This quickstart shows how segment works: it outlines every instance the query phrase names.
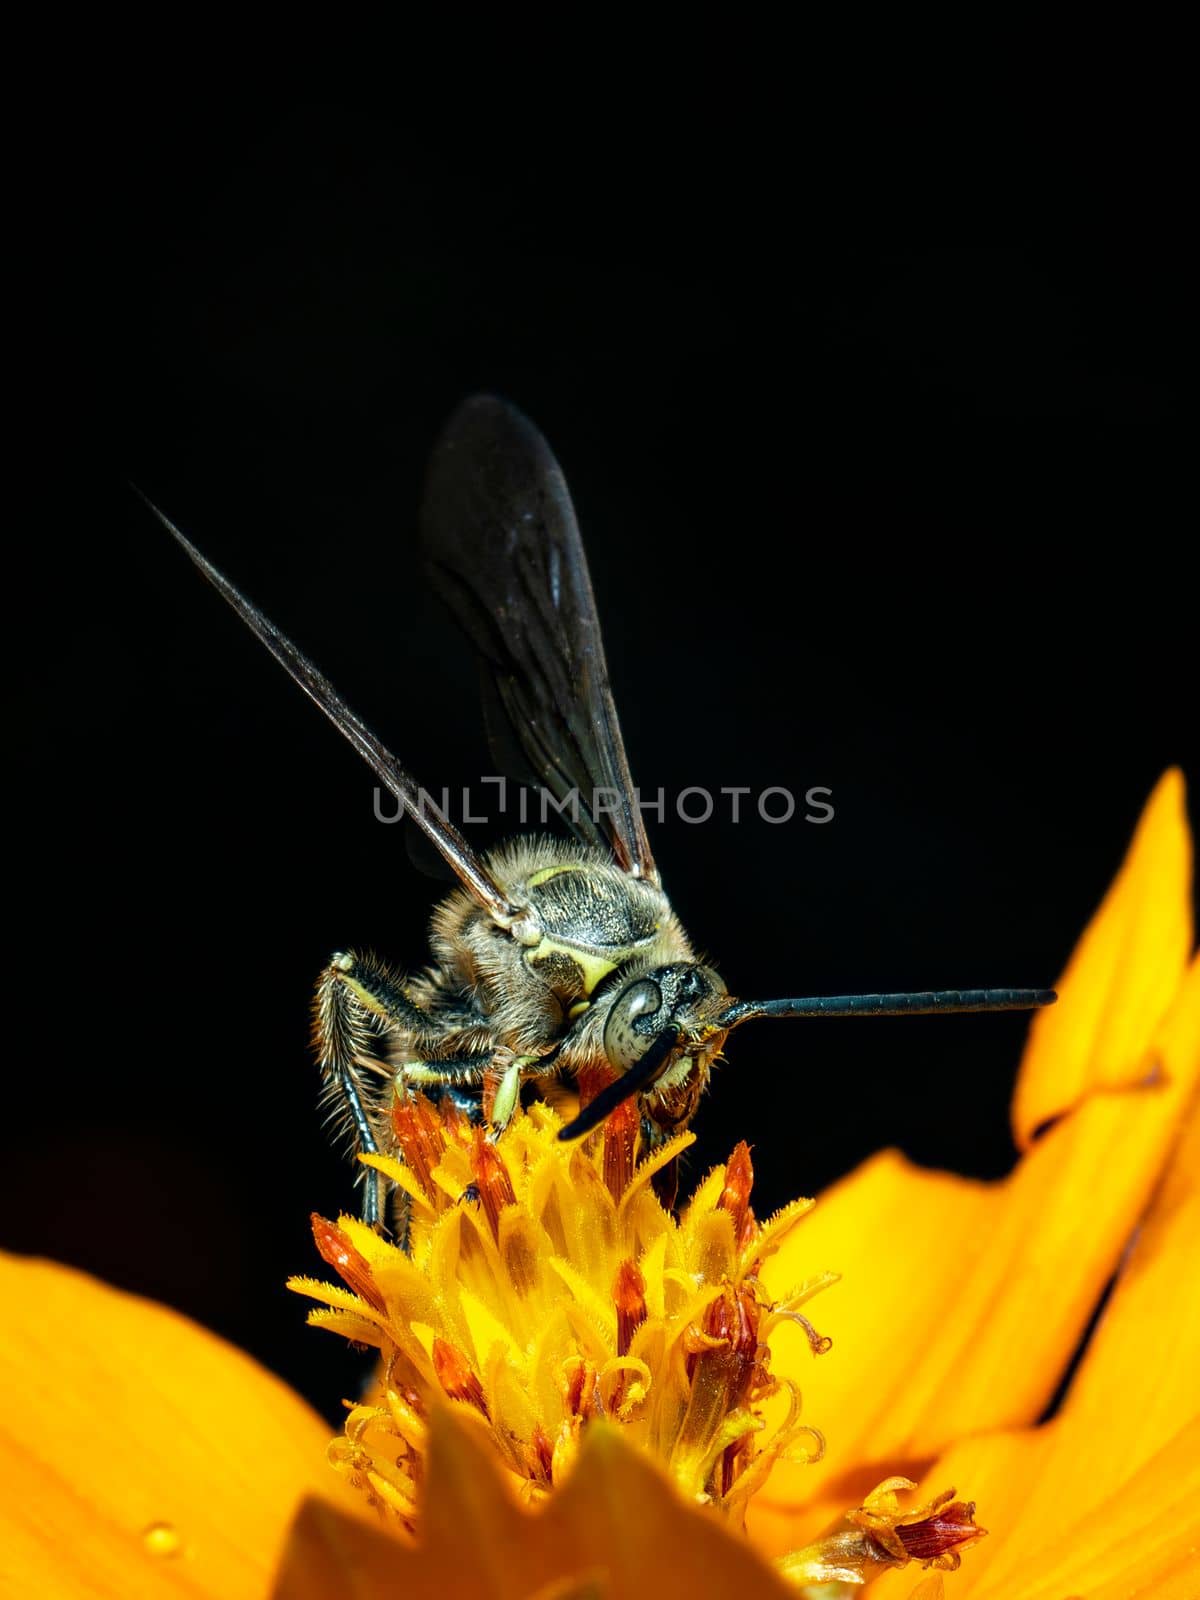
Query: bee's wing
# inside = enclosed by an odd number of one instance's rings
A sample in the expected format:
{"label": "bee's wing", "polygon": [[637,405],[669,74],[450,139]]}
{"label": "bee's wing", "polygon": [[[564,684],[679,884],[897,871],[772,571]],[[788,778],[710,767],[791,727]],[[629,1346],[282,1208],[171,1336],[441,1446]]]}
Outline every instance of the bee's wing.
{"label": "bee's wing", "polygon": [[592,844],[606,842],[619,866],[637,876],[657,877],[634,793],[611,691],[589,574],[573,508],[563,474],[543,436],[523,414],[497,397],[479,396],[466,401],[452,417],[434,450],[426,486],[421,522],[432,579],[483,656],[516,739],[534,773],[560,806],[574,793],[579,803],[575,830]]}
{"label": "bee's wing", "polygon": [[456,828],[434,807],[401,765],[362,722],[310,660],[218,571],[165,515],[142,494],[148,507],[188,554],[192,561],[296,682],[348,740],[442,854],[469,893],[501,926],[508,926],[521,915],[521,908],[510,902],[499,885]]}

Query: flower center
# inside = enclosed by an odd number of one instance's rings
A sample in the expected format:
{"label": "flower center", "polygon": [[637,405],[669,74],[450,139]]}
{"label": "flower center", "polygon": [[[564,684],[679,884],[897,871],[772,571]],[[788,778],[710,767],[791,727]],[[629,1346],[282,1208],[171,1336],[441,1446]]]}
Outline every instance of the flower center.
{"label": "flower center", "polygon": [[[749,1205],[754,1175],[745,1143],[702,1181],[679,1216],[666,1203],[678,1157],[694,1140],[688,1132],[644,1153],[636,1105],[623,1106],[588,1140],[572,1146],[557,1139],[562,1121],[549,1105],[533,1104],[494,1141],[453,1108],[415,1095],[396,1102],[392,1117],[403,1162],[379,1155],[362,1158],[396,1185],[406,1250],[352,1218],[313,1219],[318,1250],[346,1287],[298,1278],[291,1286],[323,1303],[309,1319],[381,1352],[378,1395],[349,1411],[344,1434],[331,1446],[332,1463],[375,1502],[413,1529],[418,1516],[430,1408],[440,1400],[470,1414],[527,1500],[542,1498],[569,1473],[585,1429],[602,1418],[662,1464],[689,1497],[717,1506],[740,1526],[750,1497],[780,1458],[815,1460],[824,1448],[820,1434],[799,1420],[799,1395],[791,1381],[771,1374],[770,1335],[783,1318],[802,1322],[818,1355],[828,1347],[798,1308],[837,1277],[826,1272],[769,1302],[758,1272],[812,1205],[800,1199],[761,1224]],[[763,1407],[777,1396],[776,1421],[768,1428]]]}

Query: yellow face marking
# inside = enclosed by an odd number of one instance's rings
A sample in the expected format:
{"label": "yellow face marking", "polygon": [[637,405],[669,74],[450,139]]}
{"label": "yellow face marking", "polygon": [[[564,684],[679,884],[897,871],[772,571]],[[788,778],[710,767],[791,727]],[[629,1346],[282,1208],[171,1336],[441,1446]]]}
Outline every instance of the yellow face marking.
{"label": "yellow face marking", "polygon": [[572,1021],[585,1012],[590,1006],[590,1001],[586,1000],[579,1000],[572,1004],[567,1013],[568,1020]]}

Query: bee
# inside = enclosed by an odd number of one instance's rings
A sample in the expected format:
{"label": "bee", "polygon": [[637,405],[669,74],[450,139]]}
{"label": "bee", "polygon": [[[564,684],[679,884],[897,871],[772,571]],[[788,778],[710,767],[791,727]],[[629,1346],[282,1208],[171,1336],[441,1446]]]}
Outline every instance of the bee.
{"label": "bee", "polygon": [[[314,1041],[325,1089],[356,1152],[398,1154],[390,1114],[394,1100],[417,1092],[448,1101],[499,1136],[522,1099],[555,1083],[604,1084],[560,1130],[564,1141],[583,1137],[636,1095],[643,1136],[652,1147],[689,1125],[731,1030],[752,1019],[1029,1009],[1053,1002],[1050,989],[988,989],[755,1000],[733,998],[716,970],[698,956],[664,892],[643,824],[623,745],[583,545],[564,475],[540,431],[510,403],[478,395],[458,408],[434,447],[420,521],[430,576],[479,653],[526,766],[571,825],[575,843],[530,836],[478,854],[307,658],[201,554],[159,509],[149,507],[210,582],[369,765],[452,869],[460,884],[432,913],[430,966],[407,976],[368,953],[336,952],[317,981]],[[384,1216],[383,1178],[364,1168],[362,1216],[377,1226]]]}

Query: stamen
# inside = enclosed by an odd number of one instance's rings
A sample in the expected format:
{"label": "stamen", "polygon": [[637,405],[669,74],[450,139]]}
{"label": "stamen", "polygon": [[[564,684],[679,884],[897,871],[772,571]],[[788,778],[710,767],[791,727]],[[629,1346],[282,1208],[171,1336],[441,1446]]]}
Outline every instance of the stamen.
{"label": "stamen", "polygon": [[436,1202],[437,1190],[432,1174],[443,1158],[446,1144],[446,1123],[426,1096],[416,1093],[402,1095],[398,1093],[394,1096],[391,1112],[392,1123],[406,1166],[411,1169],[427,1199],[432,1203]]}
{"label": "stamen", "polygon": [[617,1336],[617,1352],[621,1357],[627,1354],[635,1331],[646,1318],[647,1312],[645,1293],[646,1287],[644,1277],[632,1260],[626,1259],[620,1264],[613,1287],[613,1297],[617,1312],[618,1323]]}
{"label": "stamen", "polygon": [[432,1348],[432,1357],[437,1378],[443,1390],[449,1398],[470,1403],[488,1419],[489,1413],[481,1384],[460,1351],[443,1339],[435,1337]]}
{"label": "stamen", "polygon": [[[958,1549],[985,1535],[986,1530],[974,1525],[975,1503],[956,1501],[917,1522],[896,1525],[895,1534],[910,1559],[942,1565],[947,1570],[954,1570],[959,1564]],[[950,1489],[943,1498],[951,1499],[954,1491]]]}
{"label": "stamen", "polygon": [[740,1141],[733,1152],[726,1169],[725,1184],[717,1205],[729,1213],[733,1219],[734,1235],[740,1249],[753,1239],[755,1226],[753,1213],[749,1208],[749,1199],[753,1183],[753,1169],[749,1148],[745,1141]]}
{"label": "stamen", "polygon": [[373,1280],[370,1265],[341,1229],[314,1212],[310,1218],[314,1240],[322,1259],[335,1270],[351,1290],[365,1300],[378,1312],[386,1314],[386,1304]]}
{"label": "stamen", "polygon": [[615,1081],[616,1075],[610,1067],[600,1062],[588,1062],[581,1066],[576,1075],[576,1079],[579,1095],[579,1110],[583,1111],[602,1091]]}
{"label": "stamen", "polygon": [[725,1339],[707,1333],[695,1323],[691,1323],[684,1332],[681,1343],[688,1358],[687,1372],[690,1381],[694,1376],[696,1359],[699,1355],[724,1348],[726,1344]]}
{"label": "stamen", "polygon": [[481,1202],[495,1240],[499,1240],[499,1218],[503,1209],[517,1202],[509,1174],[494,1145],[489,1142],[483,1129],[478,1126],[474,1131],[472,1158],[475,1179]]}
{"label": "stamen", "polygon": [[[809,1207],[799,1201],[760,1225],[750,1205],[754,1174],[746,1143],[700,1184],[691,1203],[677,1214],[657,1204],[649,1185],[663,1168],[673,1172],[690,1134],[666,1142],[637,1165],[642,1121],[636,1100],[613,1107],[602,1129],[569,1145],[559,1139],[564,1118],[550,1105],[517,1106],[502,1132],[474,1126],[452,1105],[400,1090],[393,1109],[395,1148],[370,1160],[376,1171],[414,1201],[403,1249],[350,1219],[313,1219],[318,1248],[350,1288],[295,1282],[321,1304],[311,1317],[350,1338],[371,1335],[382,1351],[384,1391],[377,1406],[357,1408],[334,1455],[340,1470],[379,1506],[413,1527],[427,1456],[428,1415],[443,1395],[474,1412],[524,1501],[543,1499],[568,1477],[587,1430],[600,1419],[660,1461],[687,1499],[711,1502],[740,1527],[748,1504],[779,1460],[812,1460],[819,1451],[818,1436],[800,1418],[796,1388],[770,1373],[768,1338],[782,1316],[794,1316],[816,1350],[826,1344],[796,1310],[831,1277],[810,1278],[779,1300],[762,1284],[762,1270]],[[926,1526],[908,1536],[916,1549],[949,1553],[952,1541],[968,1537],[968,1524],[926,1508],[892,1521]],[[887,1518],[852,1530],[865,1559],[888,1560],[883,1538],[904,1549]],[[598,1066],[580,1087],[586,1105],[612,1076]],[[763,1407],[776,1395],[790,1401],[769,1421]]]}
{"label": "stamen", "polygon": [[641,1118],[636,1097],[628,1100],[611,1112],[604,1125],[604,1144],[603,1173],[605,1184],[614,1201],[619,1203],[633,1175],[636,1165],[636,1150]]}
{"label": "stamen", "polygon": [[797,1311],[780,1311],[775,1312],[776,1318],[789,1320],[802,1328],[807,1338],[814,1357],[826,1354],[833,1348],[833,1340],[829,1336],[821,1335],[807,1317]]}
{"label": "stamen", "polygon": [[542,1424],[538,1421],[532,1431],[527,1456],[530,1477],[548,1485],[553,1479],[553,1446]]}
{"label": "stamen", "polygon": [[581,1417],[598,1414],[599,1410],[596,1398],[597,1371],[594,1365],[581,1356],[572,1356],[564,1364],[562,1390],[565,1410],[568,1416]]}
{"label": "stamen", "polygon": [[899,1495],[915,1488],[911,1480],[893,1476],[879,1484],[845,1520],[852,1525],[782,1559],[779,1567],[793,1582],[814,1584],[841,1581],[860,1585],[887,1568],[902,1567],[912,1560],[945,1571],[957,1570],[961,1551],[987,1532],[973,1523],[974,1504],[954,1501],[952,1489],[943,1492],[936,1499],[907,1513],[901,1509]]}
{"label": "stamen", "polygon": [[721,1342],[724,1349],[719,1353],[715,1350],[704,1358],[719,1364],[728,1387],[727,1409],[733,1410],[746,1398],[758,1350],[758,1331],[759,1309],[752,1290],[743,1285],[728,1289],[709,1306],[705,1321],[705,1332]]}

